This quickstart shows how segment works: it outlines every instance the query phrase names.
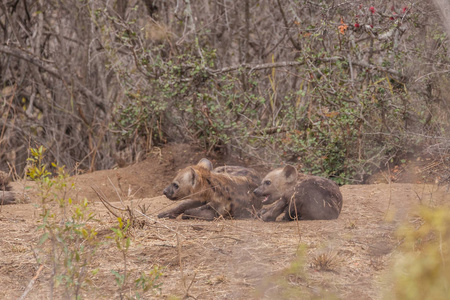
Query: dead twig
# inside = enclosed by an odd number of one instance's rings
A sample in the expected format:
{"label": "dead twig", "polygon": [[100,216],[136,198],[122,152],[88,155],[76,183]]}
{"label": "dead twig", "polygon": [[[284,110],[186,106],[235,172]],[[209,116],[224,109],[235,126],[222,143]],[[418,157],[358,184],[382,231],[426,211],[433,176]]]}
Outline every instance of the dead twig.
{"label": "dead twig", "polygon": [[[17,85],[15,84],[12,91],[11,90],[11,95],[9,101],[8,108],[6,112],[5,120],[8,120],[9,113],[11,110],[12,102],[14,98],[16,93]],[[0,135],[0,146],[3,141],[4,134],[6,130],[6,123],[5,123],[2,128]]]}
{"label": "dead twig", "polygon": [[114,206],[107,201],[105,195],[100,191],[102,190],[97,191],[97,189],[92,186],[91,187],[97,195],[102,203],[108,210],[111,214],[113,214],[116,218],[120,217],[109,207],[112,207],[119,210],[123,210],[119,208]]}
{"label": "dead twig", "polygon": [[197,273],[194,273],[194,275],[189,285],[186,290],[185,296],[182,298],[187,299],[191,297],[195,299],[197,299],[197,298],[189,294],[189,290],[191,287],[196,277]]}
{"label": "dead twig", "polygon": [[[110,178],[109,177],[108,175],[107,177],[110,183],[114,189],[122,205],[125,206],[123,202],[119,192],[115,186],[112,182]],[[120,184],[120,179],[118,179],[118,180]]]}
{"label": "dead twig", "polygon": [[37,271],[36,274],[29,283],[26,288],[24,292],[19,299],[19,300],[23,300],[31,290],[33,287],[36,280],[40,274],[44,266],[45,265],[41,265]]}
{"label": "dead twig", "polygon": [[164,224],[163,223],[151,218],[148,216],[137,210],[134,211],[140,214],[149,220],[156,223],[161,225],[165,228],[174,233],[181,236],[185,239],[187,239],[187,238],[176,230],[173,229]]}

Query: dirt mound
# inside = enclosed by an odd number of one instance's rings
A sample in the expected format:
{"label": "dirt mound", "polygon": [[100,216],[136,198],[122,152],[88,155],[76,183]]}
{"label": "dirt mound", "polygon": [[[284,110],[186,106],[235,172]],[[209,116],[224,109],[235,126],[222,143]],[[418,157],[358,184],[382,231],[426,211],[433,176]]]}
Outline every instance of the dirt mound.
{"label": "dirt mound", "polygon": [[168,145],[163,149],[155,147],[152,152],[142,162],[122,168],[113,170],[105,170],[73,177],[75,185],[78,187],[78,196],[96,200],[97,196],[90,186],[99,187],[107,198],[113,201],[118,201],[117,191],[125,200],[127,197],[138,198],[146,198],[160,196],[163,190],[171,181],[178,170],[192,164],[196,164],[199,160],[205,156],[202,150],[181,144],[176,144],[172,145]]}
{"label": "dirt mound", "polygon": [[396,164],[394,163],[369,177],[367,183],[371,184],[376,183],[386,183],[390,182],[403,183],[427,183],[443,185],[450,185],[450,155],[445,153],[432,153],[422,152],[421,154],[403,159]]}
{"label": "dirt mound", "polygon": [[[71,177],[70,182],[74,183],[75,189],[69,196],[75,199],[82,199],[85,197],[91,201],[98,201],[98,197],[92,188],[96,188],[102,192],[109,201],[118,201],[120,196],[123,200],[134,198],[144,198],[160,196],[163,190],[171,181],[178,170],[189,165],[195,164],[202,158],[207,156],[203,150],[184,144],[169,144],[162,148],[154,147],[152,152],[143,161],[136,164],[121,168],[110,170],[103,170]],[[21,180],[11,184],[16,192],[26,194],[23,196],[19,195],[19,202],[33,202],[38,201],[37,193],[34,183],[29,181]],[[219,165],[224,164],[224,160],[213,156],[207,157],[215,164]]]}

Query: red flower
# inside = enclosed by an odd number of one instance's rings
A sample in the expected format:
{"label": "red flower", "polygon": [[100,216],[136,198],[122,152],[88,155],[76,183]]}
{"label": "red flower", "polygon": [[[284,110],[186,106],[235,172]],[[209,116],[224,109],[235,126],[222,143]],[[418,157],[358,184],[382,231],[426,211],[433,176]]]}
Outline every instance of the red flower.
{"label": "red flower", "polygon": [[402,11],[404,14],[408,9],[408,7],[404,7]]}
{"label": "red flower", "polygon": [[375,13],[375,9],[372,5],[369,9],[369,10],[373,15]]}
{"label": "red flower", "polygon": [[371,23],[370,27],[373,28],[373,25]]}
{"label": "red flower", "polygon": [[360,27],[359,23],[355,23],[354,26],[356,28]]}

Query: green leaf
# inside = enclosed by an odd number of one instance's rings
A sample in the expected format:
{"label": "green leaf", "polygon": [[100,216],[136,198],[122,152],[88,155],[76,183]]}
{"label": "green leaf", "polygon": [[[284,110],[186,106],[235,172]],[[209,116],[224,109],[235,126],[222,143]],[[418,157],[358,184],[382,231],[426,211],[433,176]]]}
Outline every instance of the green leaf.
{"label": "green leaf", "polygon": [[46,232],[40,237],[38,245],[40,246],[48,239],[49,235],[49,234],[50,233]]}

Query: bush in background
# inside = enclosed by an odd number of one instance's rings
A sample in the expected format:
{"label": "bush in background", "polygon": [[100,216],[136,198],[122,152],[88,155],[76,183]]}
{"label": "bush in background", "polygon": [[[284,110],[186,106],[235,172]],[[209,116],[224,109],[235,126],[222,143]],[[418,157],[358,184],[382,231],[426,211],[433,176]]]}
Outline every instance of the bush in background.
{"label": "bush in background", "polygon": [[251,158],[265,166],[287,162],[296,165],[305,172],[329,177],[340,183],[363,182],[370,173],[390,162],[395,163],[431,145],[447,142],[449,102],[446,98],[448,51],[444,22],[431,1],[397,2],[378,0],[372,3],[287,1],[278,0],[233,2],[211,1],[165,3],[148,0],[137,1],[133,7],[126,1],[70,1],[63,8],[56,1],[11,3],[1,5],[8,25],[3,28],[1,52],[7,55],[0,61],[2,86],[0,168],[15,167],[19,174],[27,151],[23,145],[31,142],[45,145],[52,160],[74,169],[96,170],[138,161],[156,144],[171,142],[187,142],[203,147],[206,151]]}

